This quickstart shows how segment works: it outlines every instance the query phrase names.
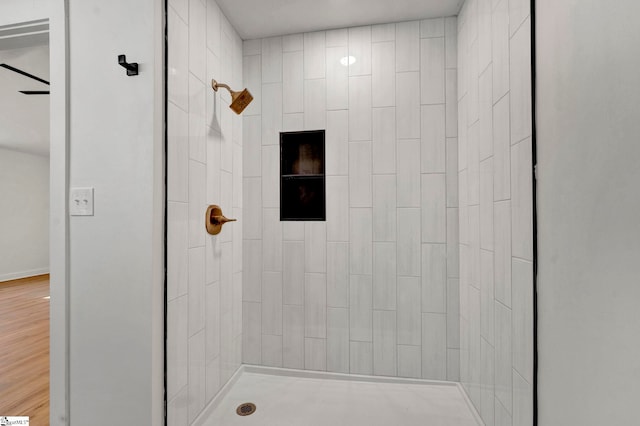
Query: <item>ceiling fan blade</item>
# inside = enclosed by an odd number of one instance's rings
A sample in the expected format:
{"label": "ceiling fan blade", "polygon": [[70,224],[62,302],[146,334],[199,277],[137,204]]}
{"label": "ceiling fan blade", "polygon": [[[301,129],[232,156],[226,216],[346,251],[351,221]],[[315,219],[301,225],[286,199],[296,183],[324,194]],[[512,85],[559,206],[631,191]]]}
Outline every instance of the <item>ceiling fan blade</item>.
{"label": "ceiling fan blade", "polygon": [[50,85],[51,84],[47,81],[31,74],[29,73],[14,67],[4,63],[3,62],[0,66],[4,68],[17,73],[48,85]]}
{"label": "ceiling fan blade", "polygon": [[50,91],[18,91],[26,95],[49,95],[50,93]]}

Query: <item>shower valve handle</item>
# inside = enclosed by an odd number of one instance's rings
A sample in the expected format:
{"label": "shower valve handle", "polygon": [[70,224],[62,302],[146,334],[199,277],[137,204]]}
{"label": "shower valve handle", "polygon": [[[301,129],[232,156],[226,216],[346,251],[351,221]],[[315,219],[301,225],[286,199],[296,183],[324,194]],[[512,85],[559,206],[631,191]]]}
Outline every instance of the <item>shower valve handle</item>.
{"label": "shower valve handle", "polygon": [[216,205],[210,205],[207,209],[205,216],[205,226],[208,233],[212,235],[216,235],[220,233],[223,225],[228,222],[237,221],[237,219],[231,219],[224,216],[220,207]]}

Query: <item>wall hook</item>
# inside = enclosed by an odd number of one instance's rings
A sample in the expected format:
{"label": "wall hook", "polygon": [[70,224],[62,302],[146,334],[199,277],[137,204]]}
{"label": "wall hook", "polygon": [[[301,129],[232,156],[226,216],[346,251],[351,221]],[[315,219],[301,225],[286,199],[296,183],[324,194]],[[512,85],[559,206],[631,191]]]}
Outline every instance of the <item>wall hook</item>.
{"label": "wall hook", "polygon": [[118,56],[118,62],[122,67],[126,68],[128,77],[129,76],[133,76],[138,75],[138,63],[130,63],[126,62],[126,55],[123,54]]}
{"label": "wall hook", "polygon": [[236,219],[231,219],[227,218],[223,215],[220,207],[216,205],[210,205],[207,209],[205,216],[205,223],[207,232],[212,235],[216,235],[220,233],[222,228],[222,224],[229,222],[236,221]]}

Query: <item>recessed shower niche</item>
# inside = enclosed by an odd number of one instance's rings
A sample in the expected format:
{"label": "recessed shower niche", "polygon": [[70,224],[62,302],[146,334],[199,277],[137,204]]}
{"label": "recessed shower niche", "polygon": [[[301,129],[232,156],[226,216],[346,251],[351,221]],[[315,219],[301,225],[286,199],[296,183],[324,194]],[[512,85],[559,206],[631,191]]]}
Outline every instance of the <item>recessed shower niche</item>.
{"label": "recessed shower niche", "polygon": [[326,217],[325,176],[325,131],[320,129],[315,131],[285,132],[280,133],[280,221],[324,221]]}

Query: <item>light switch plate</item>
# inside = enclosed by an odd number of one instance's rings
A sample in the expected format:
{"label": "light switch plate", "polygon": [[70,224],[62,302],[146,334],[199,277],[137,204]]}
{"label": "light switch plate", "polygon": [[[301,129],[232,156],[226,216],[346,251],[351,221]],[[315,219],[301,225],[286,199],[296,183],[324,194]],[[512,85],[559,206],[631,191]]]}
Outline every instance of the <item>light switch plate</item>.
{"label": "light switch plate", "polygon": [[84,188],[71,188],[70,193],[70,202],[69,211],[71,216],[94,216],[94,187],[86,187]]}

